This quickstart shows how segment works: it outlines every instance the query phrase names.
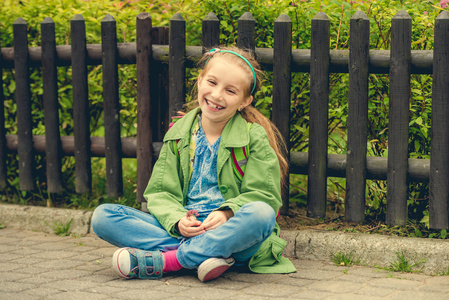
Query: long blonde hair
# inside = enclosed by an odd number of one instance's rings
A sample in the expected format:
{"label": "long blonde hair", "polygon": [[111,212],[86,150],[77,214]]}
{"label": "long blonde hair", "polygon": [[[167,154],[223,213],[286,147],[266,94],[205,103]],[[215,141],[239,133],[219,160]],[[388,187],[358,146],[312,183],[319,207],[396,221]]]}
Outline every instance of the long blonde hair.
{"label": "long blonde hair", "polygon": [[[247,71],[250,79],[248,87],[245,92],[249,97],[254,84],[254,80],[257,80],[252,95],[253,97],[260,88],[263,72],[259,64],[249,50],[241,49],[237,47],[220,47],[219,50],[226,50],[235,52],[244,57],[252,65],[254,72],[254,76],[251,69],[247,63],[236,55],[226,52],[216,52],[212,55],[208,54],[208,52],[199,60],[199,66],[204,66],[199,76],[204,76],[216,58],[220,57],[237,64]],[[276,126],[267,118],[254,107],[249,105],[240,111],[241,116],[249,123],[256,123],[262,126],[267,133],[270,145],[274,150],[278,158],[281,172],[281,180],[286,183],[285,178],[288,174],[288,162],[286,158],[287,154],[286,144],[283,137]],[[198,106],[198,101],[192,101],[185,106],[188,111]],[[196,93],[192,99],[197,99]],[[196,88],[194,92],[198,92]]]}

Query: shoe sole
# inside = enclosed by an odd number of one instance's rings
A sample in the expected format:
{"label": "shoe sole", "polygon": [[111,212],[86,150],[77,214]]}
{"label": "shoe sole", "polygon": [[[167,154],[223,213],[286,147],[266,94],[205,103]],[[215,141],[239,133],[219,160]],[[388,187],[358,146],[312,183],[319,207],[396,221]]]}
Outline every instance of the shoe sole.
{"label": "shoe sole", "polygon": [[198,278],[203,282],[213,280],[219,277],[234,264],[234,259],[230,262],[226,262],[226,260],[220,259],[210,259],[210,262],[206,261],[202,263],[198,269]]}

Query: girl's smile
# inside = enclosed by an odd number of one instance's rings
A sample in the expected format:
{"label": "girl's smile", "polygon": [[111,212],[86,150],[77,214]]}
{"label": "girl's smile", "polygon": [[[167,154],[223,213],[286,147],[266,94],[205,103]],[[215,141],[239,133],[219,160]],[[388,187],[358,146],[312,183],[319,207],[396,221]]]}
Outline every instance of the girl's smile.
{"label": "girl's smile", "polygon": [[221,110],[225,108],[222,106],[220,106],[211,101],[210,101],[207,99],[205,99],[206,104],[213,110]]}

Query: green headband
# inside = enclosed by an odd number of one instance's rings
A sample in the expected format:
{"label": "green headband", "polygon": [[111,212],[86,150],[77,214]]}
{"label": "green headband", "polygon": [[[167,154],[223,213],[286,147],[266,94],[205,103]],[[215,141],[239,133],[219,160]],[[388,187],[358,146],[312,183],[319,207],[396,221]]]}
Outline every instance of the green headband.
{"label": "green headband", "polygon": [[239,54],[233,51],[227,50],[222,50],[218,48],[213,48],[205,55],[210,56],[206,61],[205,65],[206,65],[212,55],[213,56],[215,53],[220,52],[224,52],[233,54],[237,56],[247,63],[251,70],[253,74],[254,78],[254,84],[250,94],[252,95],[255,90],[257,81],[256,75],[253,67],[249,61],[246,58]]}

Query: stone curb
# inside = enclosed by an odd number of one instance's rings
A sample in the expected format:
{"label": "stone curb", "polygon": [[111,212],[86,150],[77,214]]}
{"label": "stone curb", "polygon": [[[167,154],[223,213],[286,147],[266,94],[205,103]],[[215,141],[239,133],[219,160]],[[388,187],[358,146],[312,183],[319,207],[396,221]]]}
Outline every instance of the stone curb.
{"label": "stone curb", "polygon": [[393,263],[398,261],[398,253],[403,253],[408,262],[412,264],[424,261],[412,269],[415,271],[420,271],[426,274],[433,275],[449,272],[449,240],[442,240],[421,238],[399,237],[387,236],[375,234],[366,234],[319,230],[308,229],[310,230],[293,231],[287,230],[281,231],[281,237],[289,242],[284,253],[286,256],[291,257],[308,260],[312,260],[329,261],[332,254],[342,253],[345,254],[352,254],[352,257],[359,261],[358,264],[373,267],[387,268]]}
{"label": "stone curb", "polygon": [[77,235],[85,235],[90,233],[90,222],[93,212],[93,211],[78,210],[29,206],[6,204],[0,204],[0,224],[8,227],[33,231],[39,231],[52,233],[55,226],[62,226],[68,224],[71,219],[70,233]]}
{"label": "stone curb", "polygon": [[[426,274],[438,274],[449,271],[449,240],[392,237],[373,234],[361,234],[335,231],[315,230],[283,230],[280,236],[288,242],[284,253],[287,257],[310,260],[329,261],[332,254],[343,253],[347,254],[351,253],[354,258],[359,260],[359,264],[372,267],[376,266],[386,268],[393,262],[397,261],[397,253],[403,253],[410,263],[414,263],[425,260],[422,264],[417,265],[413,270],[420,270]],[[84,235],[91,233],[90,222],[93,211],[76,210],[5,204],[0,204],[0,224],[12,228],[35,231],[53,232],[52,228],[55,224],[64,225],[71,221],[70,233],[77,235]]]}

